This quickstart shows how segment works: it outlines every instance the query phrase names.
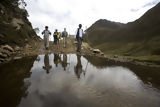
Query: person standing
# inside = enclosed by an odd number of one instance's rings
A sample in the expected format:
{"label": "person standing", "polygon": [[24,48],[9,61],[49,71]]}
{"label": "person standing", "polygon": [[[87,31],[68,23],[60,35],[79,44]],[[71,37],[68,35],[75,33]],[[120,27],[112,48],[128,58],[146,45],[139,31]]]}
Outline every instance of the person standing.
{"label": "person standing", "polygon": [[60,42],[61,36],[61,32],[58,32],[57,39],[57,44],[61,43]]}
{"label": "person standing", "polygon": [[82,38],[85,33],[84,33],[82,28],[82,24],[79,24],[79,27],[76,32],[76,38],[78,43],[77,46],[77,52],[81,52],[81,47],[83,38],[82,40]]}
{"label": "person standing", "polygon": [[46,50],[50,49],[49,48],[49,35],[51,35],[51,33],[48,29],[48,26],[46,26],[44,32],[43,30],[42,35],[44,35],[44,45]]}
{"label": "person standing", "polygon": [[58,30],[56,29],[53,35],[54,37],[54,44],[56,44],[57,46],[58,38]]}
{"label": "person standing", "polygon": [[63,43],[63,47],[66,48],[67,40],[66,40],[68,36],[68,32],[67,32],[65,27],[63,33],[62,31]]}

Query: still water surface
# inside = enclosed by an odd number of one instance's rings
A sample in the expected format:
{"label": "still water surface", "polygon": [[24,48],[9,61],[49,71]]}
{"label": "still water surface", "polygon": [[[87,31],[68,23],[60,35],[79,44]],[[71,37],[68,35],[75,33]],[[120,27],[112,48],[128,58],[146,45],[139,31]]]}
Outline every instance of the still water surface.
{"label": "still water surface", "polygon": [[71,54],[68,55],[64,54],[48,54],[32,57],[28,57],[5,64],[0,66],[0,106],[3,107],[67,107],[160,107],[160,68],[151,68],[129,64],[121,63],[117,63],[113,61],[109,61],[106,59],[88,56],[83,56]]}

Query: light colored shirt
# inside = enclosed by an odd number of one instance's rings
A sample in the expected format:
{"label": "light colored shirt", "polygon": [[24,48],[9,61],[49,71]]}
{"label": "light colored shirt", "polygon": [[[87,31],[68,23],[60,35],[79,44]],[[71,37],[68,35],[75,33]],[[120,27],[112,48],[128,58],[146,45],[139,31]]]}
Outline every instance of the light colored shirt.
{"label": "light colored shirt", "polygon": [[63,31],[62,33],[62,37],[67,37],[68,36],[68,32],[67,31]]}
{"label": "light colored shirt", "polygon": [[48,38],[51,33],[49,30],[45,30],[41,33],[45,35],[43,36]]}
{"label": "light colored shirt", "polygon": [[[83,29],[79,29],[79,37],[84,37],[82,36],[86,33],[82,31],[84,30]],[[77,28],[75,35],[76,36],[78,32],[78,30]]]}

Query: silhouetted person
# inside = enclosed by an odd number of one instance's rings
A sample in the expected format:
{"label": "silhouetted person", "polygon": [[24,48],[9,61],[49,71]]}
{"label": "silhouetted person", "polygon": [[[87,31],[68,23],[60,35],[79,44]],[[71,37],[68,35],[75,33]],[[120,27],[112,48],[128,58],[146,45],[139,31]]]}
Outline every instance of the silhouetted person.
{"label": "silhouetted person", "polygon": [[77,52],[81,52],[81,47],[83,38],[82,40],[82,38],[84,34],[82,27],[81,23],[80,25],[79,23],[79,28],[77,30],[75,36],[76,34],[77,43],[78,41],[77,46]]}
{"label": "silhouetted person", "polygon": [[83,72],[82,69],[81,59],[81,55],[77,55],[77,64],[74,69],[75,71],[75,73],[78,79],[80,79],[81,73]]}
{"label": "silhouetted person", "polygon": [[59,54],[54,54],[54,63],[56,66],[57,68],[58,66],[58,65],[61,61],[61,56],[60,58]]}
{"label": "silhouetted person", "polygon": [[59,34],[57,29],[56,29],[53,35],[54,39],[54,44],[56,44],[57,46],[58,40],[58,36]]}
{"label": "silhouetted person", "polygon": [[63,43],[63,47],[66,48],[67,41],[68,33],[66,30],[66,29],[65,27],[63,33],[62,31]]}
{"label": "silhouetted person", "polygon": [[48,26],[46,26],[44,32],[43,30],[42,35],[44,35],[44,45],[46,50],[50,49],[49,48],[49,35],[51,35],[51,33],[48,29]]}
{"label": "silhouetted person", "polygon": [[66,68],[68,64],[67,61],[67,55],[65,54],[63,54],[62,65],[62,66],[64,69],[65,72],[66,70]]}
{"label": "silhouetted person", "polygon": [[52,67],[49,62],[49,55],[47,54],[45,54],[44,60],[44,64],[43,69],[46,70],[47,75]]}

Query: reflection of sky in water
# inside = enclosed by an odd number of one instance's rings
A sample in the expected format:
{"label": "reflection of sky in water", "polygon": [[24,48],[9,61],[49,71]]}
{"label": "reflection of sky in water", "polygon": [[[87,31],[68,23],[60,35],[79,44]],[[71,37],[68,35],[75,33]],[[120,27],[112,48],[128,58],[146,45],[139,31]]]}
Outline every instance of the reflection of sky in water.
{"label": "reflection of sky in water", "polygon": [[[60,62],[56,68],[54,61],[54,54],[49,55],[49,63],[52,67],[48,75],[43,68],[44,64],[44,55],[40,55],[40,62],[36,61],[31,71],[32,73],[31,77],[24,81],[29,81],[32,83],[28,89],[28,96],[22,99],[19,106],[28,107],[47,107],[58,106],[63,107],[91,106],[109,106],[114,107],[118,106],[119,107],[130,106],[137,107],[139,106],[144,107],[151,106],[155,107],[159,107],[160,103],[160,98],[159,93],[143,84],[133,72],[126,68],[118,66],[116,67],[108,67],[101,69],[96,67],[89,63],[87,64],[87,60],[83,57],[81,57],[82,68],[83,70],[80,75],[80,79],[78,80],[75,74],[74,70],[77,63],[77,55],[67,55],[68,64],[65,72]],[[62,54],[61,57],[62,59]]]}

